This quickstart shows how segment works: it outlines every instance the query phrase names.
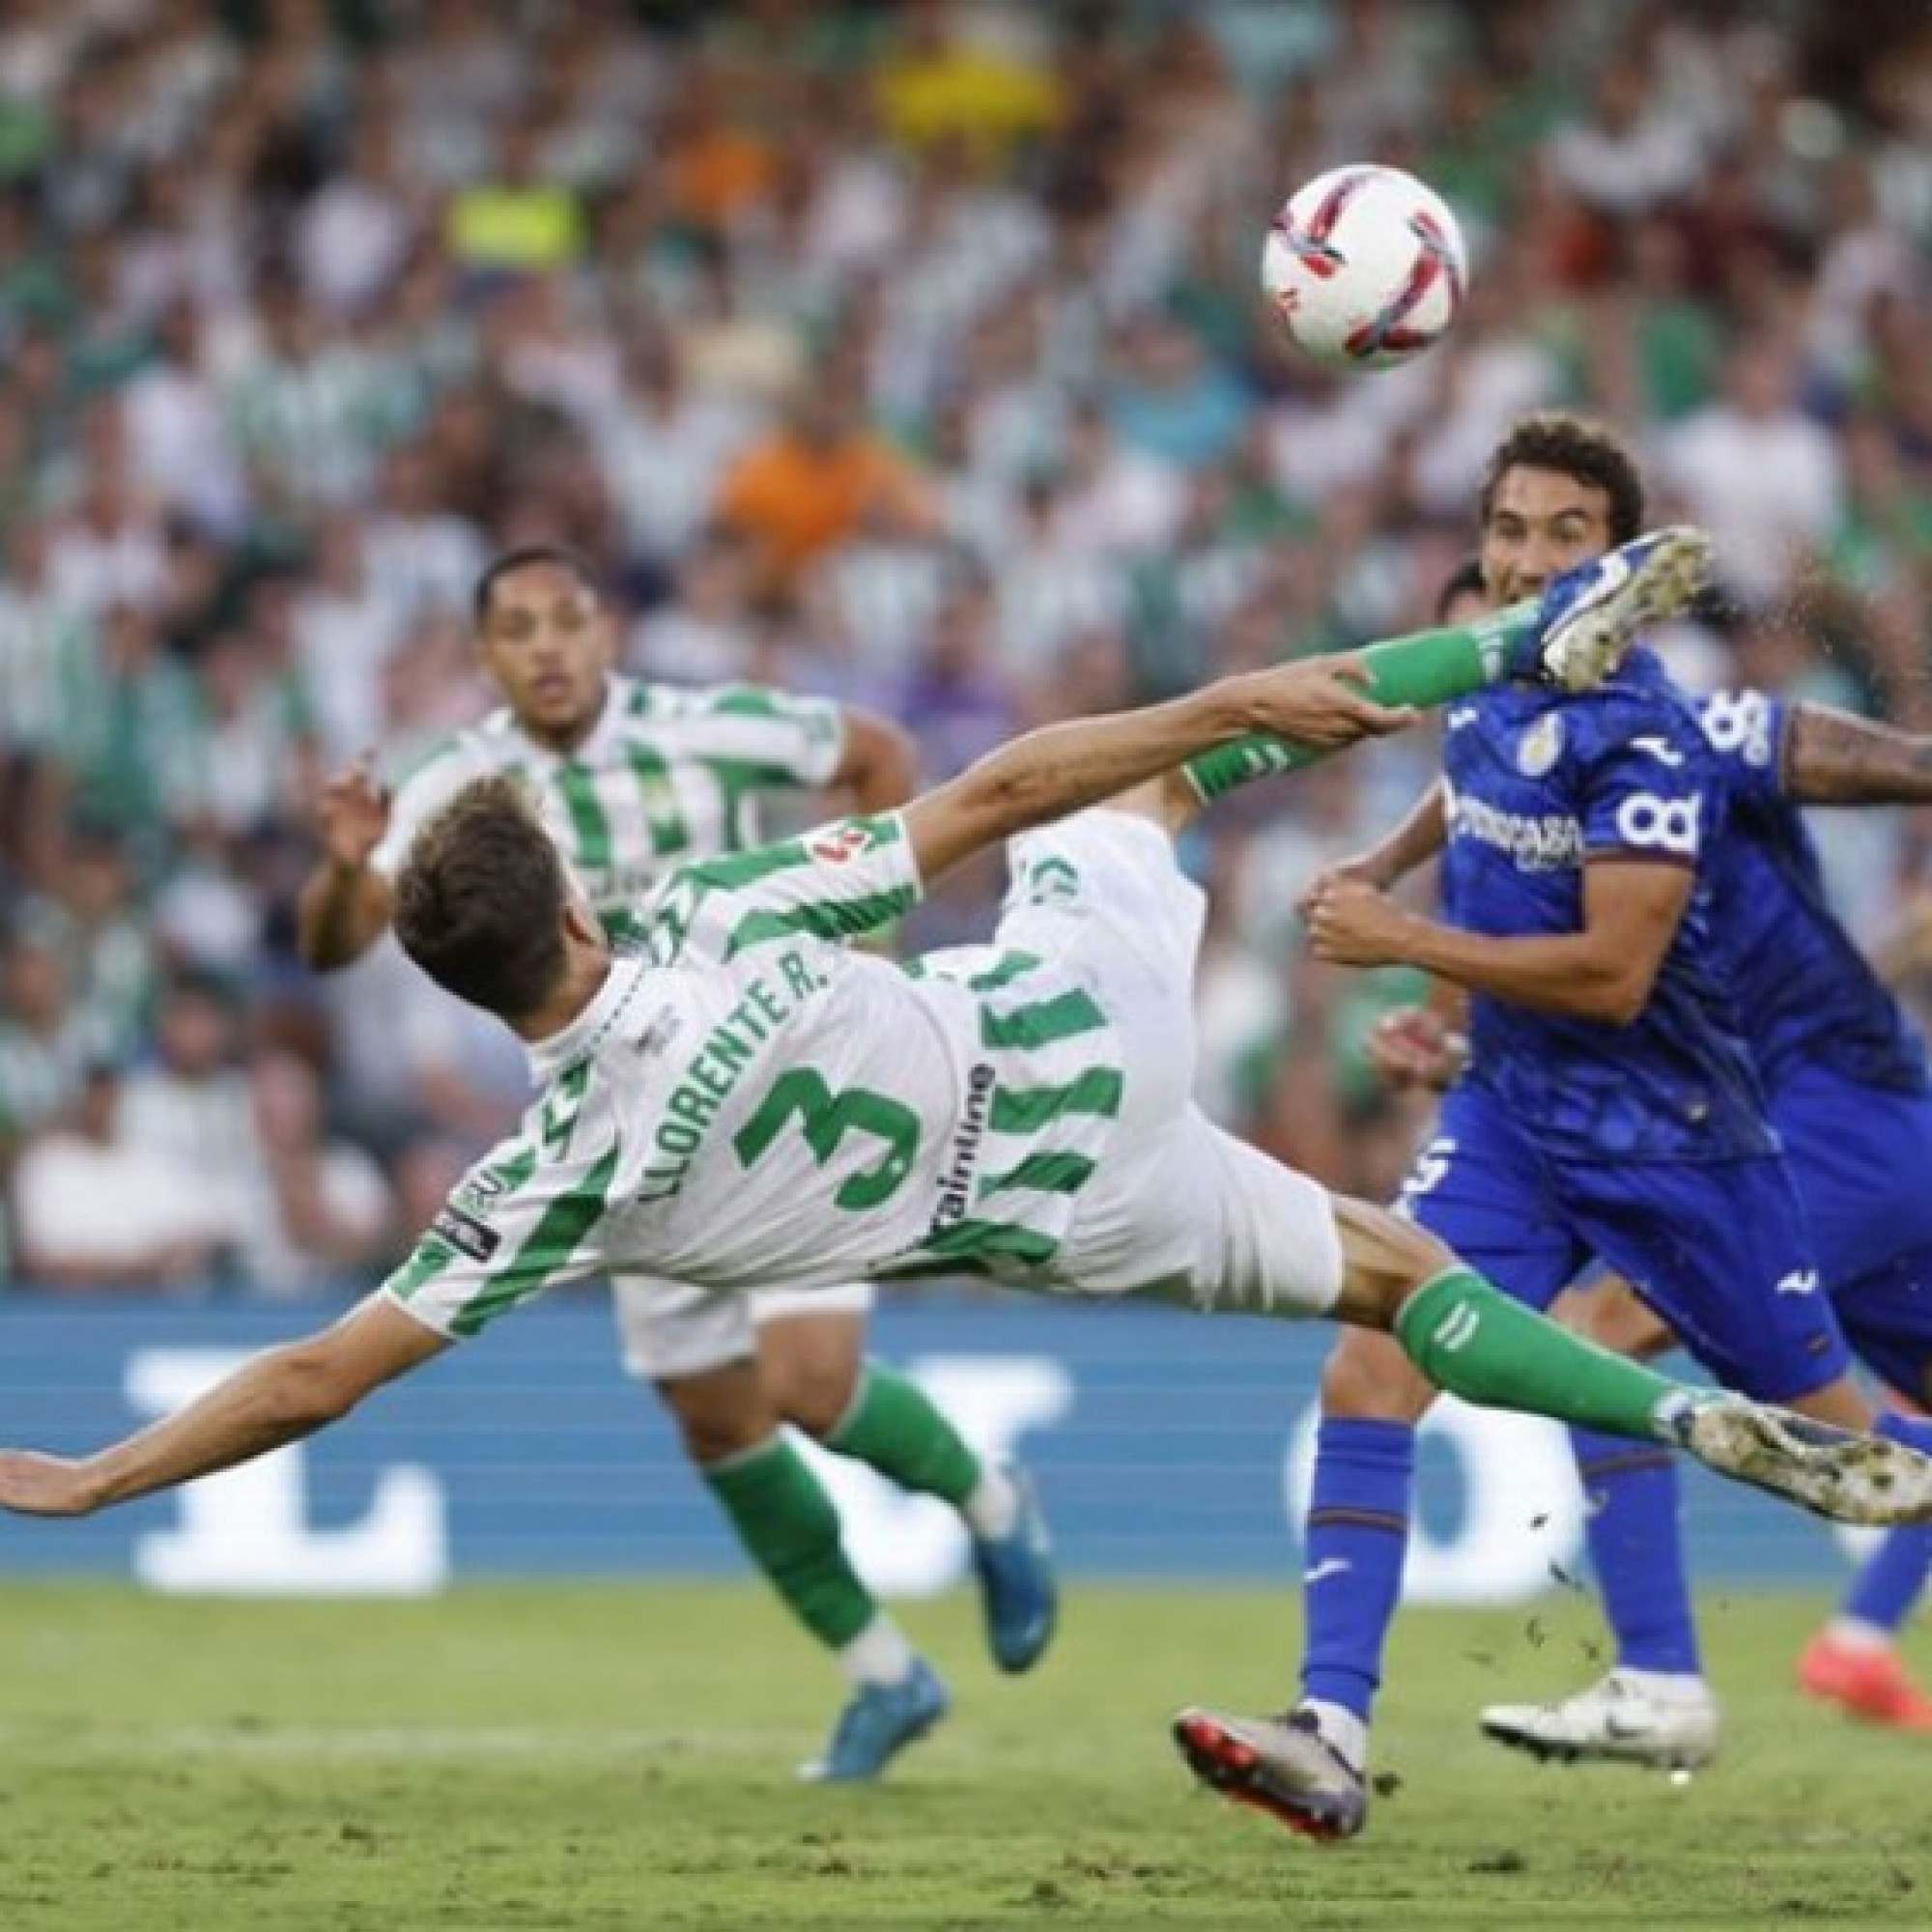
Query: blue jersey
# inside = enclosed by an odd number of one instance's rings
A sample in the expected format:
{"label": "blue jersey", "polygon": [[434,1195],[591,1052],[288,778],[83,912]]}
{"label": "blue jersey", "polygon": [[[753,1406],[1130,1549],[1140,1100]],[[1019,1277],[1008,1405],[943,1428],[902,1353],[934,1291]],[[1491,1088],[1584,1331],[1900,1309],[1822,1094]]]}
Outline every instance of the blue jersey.
{"label": "blue jersey", "polygon": [[1781,788],[1782,753],[1790,713],[1780,700],[1748,691],[1712,695],[1699,707],[1702,725],[1722,768],[1730,792],[1729,833],[1713,859],[1714,918],[1739,1009],[1747,1024],[1762,1077],[1775,1095],[1801,1068],[1826,1068],[1862,1086],[1911,1093],[1932,1092],[1932,1077],[1923,1047],[1895,1001],[1843,927],[1826,898],[1817,852],[1799,810]]}
{"label": "blue jersey", "polygon": [[1613,857],[1686,865],[1699,879],[1643,1012],[1628,1027],[1555,1015],[1479,994],[1470,1000],[1471,1081],[1490,1091],[1553,1158],[1719,1162],[1776,1151],[1749,1048],[1740,1034],[1714,932],[1705,857],[1720,830],[1727,798],[1721,771],[1695,715],[1648,652],[1636,651],[1605,688],[1578,697],[1529,687],[1500,685],[1451,710],[1446,719],[1444,768],[1447,838],[1442,870],[1442,910],[1453,925],[1493,936],[1558,935],[1581,929],[1584,862]]}

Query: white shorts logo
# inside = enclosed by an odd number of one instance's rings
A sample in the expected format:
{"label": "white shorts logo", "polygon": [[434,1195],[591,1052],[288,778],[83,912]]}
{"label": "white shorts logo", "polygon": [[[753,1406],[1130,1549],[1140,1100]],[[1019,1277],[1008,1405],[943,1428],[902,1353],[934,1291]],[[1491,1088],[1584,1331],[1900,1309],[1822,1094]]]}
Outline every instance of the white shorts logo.
{"label": "white shorts logo", "polygon": [[1699,848],[1699,798],[1666,800],[1648,793],[1634,793],[1622,801],[1615,815],[1615,827],[1621,840],[1631,848],[1660,850],[1684,858],[1694,858]]}

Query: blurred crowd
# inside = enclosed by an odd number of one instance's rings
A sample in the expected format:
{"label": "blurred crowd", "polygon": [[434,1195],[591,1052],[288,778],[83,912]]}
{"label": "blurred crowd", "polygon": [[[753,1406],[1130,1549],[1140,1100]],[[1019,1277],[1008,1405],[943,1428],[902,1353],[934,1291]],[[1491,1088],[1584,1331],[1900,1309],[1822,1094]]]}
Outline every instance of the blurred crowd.
{"label": "blurred crowd", "polygon": [[[469,585],[494,548],[544,537],[577,545],[607,573],[632,671],[678,681],[758,679],[878,707],[910,725],[937,778],[1028,723],[1179,691],[1211,674],[1427,623],[1436,587],[1471,546],[1474,492],[1489,446],[1523,409],[1577,405],[1622,426],[1646,458],[1656,519],[1694,519],[1721,542],[1722,608],[1668,641],[1687,678],[1750,681],[1925,724],[1932,565],[1932,12],[1917,4],[1137,0],[1046,8],[959,0],[624,6],[619,0],[7,0],[0,30],[0,1130],[13,1274],[73,1290],[138,1280],[291,1295],[371,1275],[522,1100],[520,1056],[420,981],[393,951],[322,983],[295,962],[291,924],[319,775],[376,745],[388,771],[488,706],[466,635]],[[1312,967],[1291,907],[1308,874],[1387,824],[1430,770],[1422,734],[1233,802],[1189,857],[1215,892],[1202,987],[1206,1099],[1267,1146],[1343,1186],[1390,1192],[1417,1123],[1367,1076],[1360,1041],[1405,980]],[[1279,199],[1323,167],[1367,158],[1411,166],[1457,207],[1475,257],[1467,308],[1447,344],[1397,372],[1337,379],[1294,358],[1254,294],[1259,241]],[[1863,812],[1831,827],[1833,877],[1873,943],[1916,889],[1924,840],[1909,818]],[[927,910],[915,940],[952,939],[985,916],[983,874]],[[1907,974],[1931,947],[1921,919],[1897,949]]]}

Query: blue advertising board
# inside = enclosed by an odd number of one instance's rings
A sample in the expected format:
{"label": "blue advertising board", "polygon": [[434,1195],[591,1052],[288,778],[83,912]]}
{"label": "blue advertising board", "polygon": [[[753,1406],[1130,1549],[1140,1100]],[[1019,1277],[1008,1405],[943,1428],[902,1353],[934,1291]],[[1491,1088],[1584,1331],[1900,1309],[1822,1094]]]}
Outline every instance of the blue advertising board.
{"label": "blue advertising board", "polygon": [[[738,1574],[743,1563],[728,1531],[683,1462],[658,1404],[622,1375],[602,1295],[554,1296],[457,1350],[315,1439],[185,1490],[77,1522],[0,1521],[0,1576],[96,1574],[135,1579],[155,1590],[269,1594],[419,1594],[458,1578],[540,1575]],[[883,1297],[872,1346],[925,1385],[981,1446],[1021,1451],[1037,1473],[1068,1574],[1096,1577],[1276,1581],[1288,1588],[1300,1567],[1297,1493],[1305,1493],[1316,1383],[1330,1333],[1324,1326],[999,1295],[938,1297]],[[0,1441],[65,1451],[86,1449],[172,1408],[250,1351],[317,1326],[323,1312],[116,1298],[83,1305],[23,1295],[0,1301]],[[1581,1564],[1581,1508],[1562,1432],[1546,1422],[1442,1403],[1427,1427],[1420,1465],[1421,1524],[1406,1581],[1411,1601],[1505,1602],[1531,1597]],[[1833,1583],[1843,1575],[1852,1537],[1690,1469],[1686,1491],[1695,1571],[1703,1580]],[[920,1595],[950,1587],[963,1571],[963,1538],[948,1510],[896,1492],[861,1467],[822,1457],[858,1564],[886,1594]]]}

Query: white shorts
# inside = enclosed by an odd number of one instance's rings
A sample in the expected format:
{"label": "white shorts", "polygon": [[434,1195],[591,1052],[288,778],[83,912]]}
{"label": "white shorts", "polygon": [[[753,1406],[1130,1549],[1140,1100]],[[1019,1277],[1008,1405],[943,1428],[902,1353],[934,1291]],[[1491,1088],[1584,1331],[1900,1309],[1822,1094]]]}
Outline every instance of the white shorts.
{"label": "white shorts", "polygon": [[1014,841],[1014,872],[1063,857],[1068,868],[1068,889],[1058,901],[1017,904],[1001,923],[999,944],[1050,954],[1083,974],[1114,1024],[1125,1076],[1122,1106],[1111,1143],[1080,1195],[1068,1237],[1052,1265],[1053,1286],[1085,1293],[1145,1293],[1258,1312],[1320,1315],[1331,1309],[1340,1292],[1343,1255],[1327,1190],[1212,1124],[1191,1100],[1196,1067],[1194,974],[1206,909],[1205,894],[1179,871],[1171,841],[1158,826],[1135,815],[1101,809]]}
{"label": "white shorts", "polygon": [[639,1379],[657,1381],[683,1379],[756,1356],[756,1329],[768,1321],[818,1314],[869,1312],[875,1291],[867,1283],[811,1290],[762,1289],[749,1292],[710,1290],[651,1277],[623,1277],[611,1284],[624,1369]]}

